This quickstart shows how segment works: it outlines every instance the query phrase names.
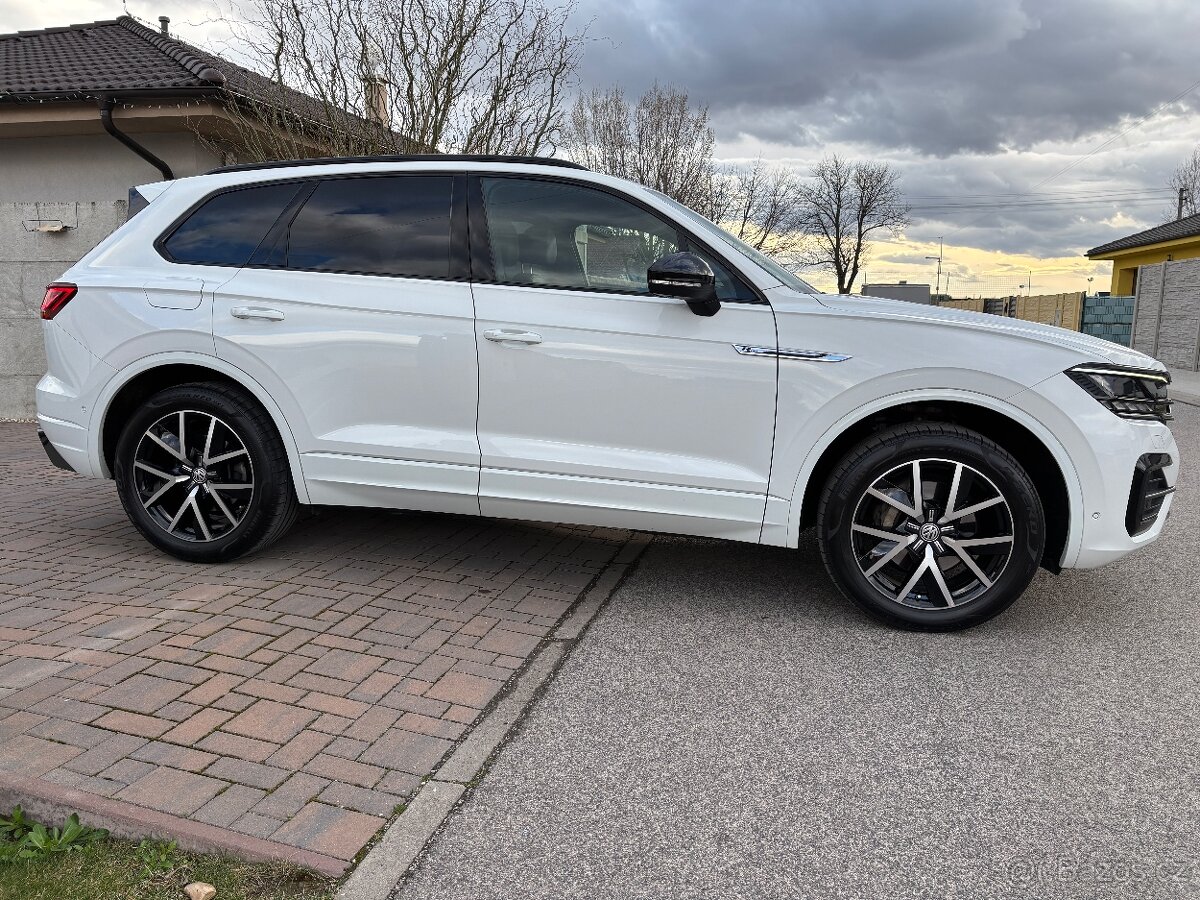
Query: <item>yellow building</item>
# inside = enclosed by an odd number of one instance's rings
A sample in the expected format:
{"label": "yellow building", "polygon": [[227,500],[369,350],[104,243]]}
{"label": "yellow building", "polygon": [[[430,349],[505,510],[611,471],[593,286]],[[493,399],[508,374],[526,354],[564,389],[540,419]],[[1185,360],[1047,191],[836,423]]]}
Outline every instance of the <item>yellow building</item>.
{"label": "yellow building", "polygon": [[1108,259],[1113,261],[1111,293],[1117,296],[1130,296],[1136,293],[1138,267],[1173,260],[1200,258],[1200,213],[1161,225],[1091,249],[1085,254],[1089,259],[1098,260]]}

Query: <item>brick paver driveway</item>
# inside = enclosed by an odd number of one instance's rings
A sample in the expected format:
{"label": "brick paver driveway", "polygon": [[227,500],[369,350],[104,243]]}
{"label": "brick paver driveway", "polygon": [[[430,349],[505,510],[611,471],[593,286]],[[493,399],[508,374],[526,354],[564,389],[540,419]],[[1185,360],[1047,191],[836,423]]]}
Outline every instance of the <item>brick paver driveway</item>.
{"label": "brick paver driveway", "polygon": [[47,797],[148,831],[300,861],[329,873],[340,872],[465,733],[591,581],[617,553],[629,534],[612,530],[520,525],[457,517],[323,509],[262,555],[220,567],[185,564],[151,549],[126,522],[111,482],[84,479],[50,467],[30,425],[0,424],[0,785],[8,797]]}

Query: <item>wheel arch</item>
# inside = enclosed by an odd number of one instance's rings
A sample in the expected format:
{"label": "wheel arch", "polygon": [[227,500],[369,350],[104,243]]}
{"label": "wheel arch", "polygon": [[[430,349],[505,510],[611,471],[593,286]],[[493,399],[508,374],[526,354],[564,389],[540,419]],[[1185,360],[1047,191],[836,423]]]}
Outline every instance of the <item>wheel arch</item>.
{"label": "wheel arch", "polygon": [[300,503],[309,503],[298,449],[293,434],[282,411],[264,388],[243,371],[217,358],[196,354],[171,354],[146,357],[124,368],[108,384],[97,399],[92,425],[89,431],[94,445],[90,449],[94,467],[106,478],[112,478],[112,460],[124,415],[147,397],[160,390],[181,384],[207,381],[224,384],[237,388],[262,407],[274,425],[286,449],[292,483]]}
{"label": "wheel arch", "polygon": [[1010,404],[984,397],[953,395],[898,398],[859,409],[853,420],[827,432],[809,454],[799,473],[790,508],[788,530],[789,545],[798,546],[800,531],[814,524],[821,490],[843,454],[872,433],[897,424],[919,421],[947,422],[977,431],[1011,452],[1031,478],[1043,503],[1046,518],[1047,540],[1041,566],[1057,573],[1079,540],[1082,500],[1074,468],[1064,448],[1042,424]]}

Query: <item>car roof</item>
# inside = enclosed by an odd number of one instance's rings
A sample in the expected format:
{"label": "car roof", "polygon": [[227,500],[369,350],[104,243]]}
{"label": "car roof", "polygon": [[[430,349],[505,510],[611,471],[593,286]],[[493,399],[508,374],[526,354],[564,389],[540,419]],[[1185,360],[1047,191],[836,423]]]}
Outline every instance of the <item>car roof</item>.
{"label": "car roof", "polygon": [[411,173],[449,173],[470,172],[514,175],[557,176],[613,187],[648,199],[653,194],[638,184],[591,170],[572,162],[542,157],[439,154],[347,157],[286,160],[222,167],[202,174],[136,186],[136,190],[150,200],[173,187],[175,196],[199,199],[200,194],[213,190],[246,186],[279,181],[345,176]]}

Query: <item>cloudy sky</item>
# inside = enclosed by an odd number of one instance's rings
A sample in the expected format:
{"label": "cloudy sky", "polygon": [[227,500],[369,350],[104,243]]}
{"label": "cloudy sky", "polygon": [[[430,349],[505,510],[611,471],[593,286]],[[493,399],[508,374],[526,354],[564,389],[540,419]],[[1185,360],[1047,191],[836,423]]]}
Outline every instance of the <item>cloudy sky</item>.
{"label": "cloudy sky", "polygon": [[[584,87],[620,84],[634,96],[656,80],[679,86],[710,108],[723,160],[750,160],[760,156],[805,170],[825,153],[888,161],[899,170],[914,220],[900,241],[877,247],[866,269],[870,281],[933,280],[939,237],[945,240],[943,273],[955,295],[1015,293],[1032,278],[1034,292],[1083,289],[1092,275],[1095,288],[1107,288],[1109,266],[1081,259],[1085,249],[1165,220],[1175,201],[1164,189],[1169,174],[1200,140],[1200,2],[1193,0],[663,0],[579,0],[576,18],[590,36],[581,74]],[[0,0],[0,32],[114,17],[122,10],[103,0]],[[168,13],[176,35],[219,51],[222,29],[208,21],[230,8],[223,0],[128,0],[129,11],[147,21]]]}

